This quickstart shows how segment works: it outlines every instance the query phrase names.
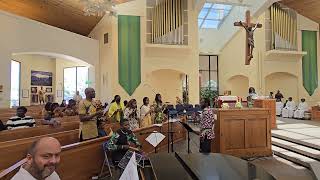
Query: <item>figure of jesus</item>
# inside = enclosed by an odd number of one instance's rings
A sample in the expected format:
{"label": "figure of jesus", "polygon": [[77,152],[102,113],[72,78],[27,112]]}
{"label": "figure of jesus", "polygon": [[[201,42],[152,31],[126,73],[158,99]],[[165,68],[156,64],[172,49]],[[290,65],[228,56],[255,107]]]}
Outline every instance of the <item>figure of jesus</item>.
{"label": "figure of jesus", "polygon": [[244,27],[248,34],[248,46],[250,50],[250,54],[249,55],[250,59],[253,58],[253,50],[255,46],[254,45],[254,31],[257,29],[258,25],[257,23],[254,27],[249,26],[249,27],[242,22],[241,21],[239,22],[242,27]]}

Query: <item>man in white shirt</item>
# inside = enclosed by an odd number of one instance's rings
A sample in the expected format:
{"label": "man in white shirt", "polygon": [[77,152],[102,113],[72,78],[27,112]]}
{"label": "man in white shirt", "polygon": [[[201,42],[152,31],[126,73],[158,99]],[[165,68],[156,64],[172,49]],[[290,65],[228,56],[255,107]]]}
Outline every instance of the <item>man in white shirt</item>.
{"label": "man in white shirt", "polygon": [[76,93],[73,97],[73,101],[74,99],[78,105],[79,103],[82,99],[83,99],[81,95],[80,96],[79,91],[76,91]]}
{"label": "man in white shirt", "polygon": [[50,137],[45,137],[38,140],[33,143],[28,151],[27,156],[27,162],[22,166],[18,172],[11,180],[60,180],[60,178],[55,171],[60,161],[61,146],[58,140],[54,138]]}
{"label": "man in white shirt", "polygon": [[282,117],[291,118],[293,117],[294,113],[294,111],[296,108],[295,102],[292,99],[292,97],[289,97],[285,107],[282,110]]}
{"label": "man in white shirt", "polygon": [[277,99],[276,102],[276,115],[279,116],[282,114],[283,104],[281,101],[282,100]]}
{"label": "man in white shirt", "polygon": [[301,119],[305,118],[304,117],[305,110],[306,112],[308,109],[308,104],[306,103],[304,98],[302,99],[301,100],[301,101],[298,106],[298,108],[294,113],[294,118]]}

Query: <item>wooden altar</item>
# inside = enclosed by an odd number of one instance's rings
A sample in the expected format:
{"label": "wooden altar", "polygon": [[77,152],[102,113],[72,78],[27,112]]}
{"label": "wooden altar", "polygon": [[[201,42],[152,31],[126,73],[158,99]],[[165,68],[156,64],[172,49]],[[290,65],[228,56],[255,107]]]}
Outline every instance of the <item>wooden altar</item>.
{"label": "wooden altar", "polygon": [[271,129],[273,129],[277,128],[276,119],[276,103],[275,99],[256,99],[258,100],[254,100],[254,107],[257,108],[266,108],[270,110],[270,117]]}
{"label": "wooden altar", "polygon": [[212,144],[212,152],[218,153],[229,154],[234,156],[246,158],[264,156],[272,156],[271,143],[270,114],[270,110],[263,108],[245,108],[243,109],[214,109],[214,111],[217,115],[217,120],[216,120],[214,129],[215,133],[215,138]]}

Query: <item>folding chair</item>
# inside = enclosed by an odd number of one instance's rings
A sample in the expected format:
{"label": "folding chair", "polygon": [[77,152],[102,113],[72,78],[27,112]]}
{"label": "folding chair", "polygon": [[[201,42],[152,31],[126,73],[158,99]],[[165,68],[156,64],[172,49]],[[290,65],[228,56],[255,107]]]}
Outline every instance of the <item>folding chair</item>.
{"label": "folding chair", "polygon": [[112,177],[112,174],[111,167],[115,167],[114,166],[111,160],[110,161],[108,157],[108,153],[110,153],[110,152],[107,147],[109,142],[110,141],[107,141],[102,144],[103,148],[104,156],[105,158],[103,163],[101,169],[99,176],[101,178],[109,177],[107,176],[102,177],[103,175],[105,166],[108,166],[108,170],[109,170],[110,177]]}

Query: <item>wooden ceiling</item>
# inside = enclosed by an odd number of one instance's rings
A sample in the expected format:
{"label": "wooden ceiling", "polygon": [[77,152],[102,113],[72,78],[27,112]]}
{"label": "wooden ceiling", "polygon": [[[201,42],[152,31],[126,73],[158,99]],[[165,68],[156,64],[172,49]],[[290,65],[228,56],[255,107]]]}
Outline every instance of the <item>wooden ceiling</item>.
{"label": "wooden ceiling", "polygon": [[[10,13],[25,17],[34,20],[53,26],[82,35],[87,36],[96,25],[102,18],[98,16],[86,16],[84,15],[82,3],[78,0],[0,0],[0,10],[6,11]],[[130,1],[131,0],[116,0],[118,4]]]}
{"label": "wooden ceiling", "polygon": [[281,3],[295,10],[300,14],[318,23],[320,23],[320,0],[282,0]]}

